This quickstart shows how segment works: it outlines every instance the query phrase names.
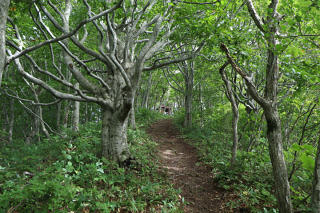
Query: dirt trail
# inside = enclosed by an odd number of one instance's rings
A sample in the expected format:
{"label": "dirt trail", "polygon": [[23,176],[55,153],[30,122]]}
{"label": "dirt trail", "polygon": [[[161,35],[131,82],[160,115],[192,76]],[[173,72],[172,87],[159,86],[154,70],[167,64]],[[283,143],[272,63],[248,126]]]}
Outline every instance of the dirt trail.
{"label": "dirt trail", "polygon": [[179,130],[175,128],[171,120],[160,120],[152,125],[148,130],[148,134],[150,134],[153,139],[159,143],[158,150],[162,166],[167,169],[169,178],[176,188],[180,188],[182,192],[181,194],[188,203],[183,211],[192,213],[201,212],[201,213],[214,212],[218,213],[223,212],[233,212],[226,208],[226,203],[229,199],[229,193],[218,187],[216,183],[213,180],[211,169],[198,161],[197,150],[193,147],[185,142],[179,135]]}

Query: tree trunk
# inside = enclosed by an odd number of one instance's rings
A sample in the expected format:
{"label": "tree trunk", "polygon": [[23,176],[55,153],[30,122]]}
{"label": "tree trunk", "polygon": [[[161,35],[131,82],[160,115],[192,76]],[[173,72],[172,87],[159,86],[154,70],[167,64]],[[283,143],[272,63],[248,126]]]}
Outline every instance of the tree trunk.
{"label": "tree trunk", "polygon": [[192,108],[193,90],[193,84],[194,79],[193,74],[194,76],[194,69],[193,64],[191,61],[190,67],[188,67],[184,76],[185,76],[185,112],[184,127],[189,128],[192,126]]}
{"label": "tree trunk", "polygon": [[[73,130],[77,132],[78,130],[79,132],[79,128],[80,112],[80,103],[79,101],[75,101],[74,104],[73,119]],[[76,83],[75,86],[77,88],[79,88],[79,83]]]}
{"label": "tree trunk", "polygon": [[61,102],[61,100],[58,104],[57,102],[57,106],[56,119],[56,129],[59,130],[60,129],[61,121],[61,104],[62,106]]}
{"label": "tree trunk", "polygon": [[151,88],[152,84],[152,72],[150,72],[148,79],[148,84],[145,92],[143,98],[141,106],[145,108],[148,108],[148,102]]}
{"label": "tree trunk", "polygon": [[133,130],[136,130],[136,126],[135,115],[135,109],[134,104],[133,102],[132,107],[130,113],[130,125]]}
{"label": "tree trunk", "polygon": [[313,187],[311,200],[312,206],[312,212],[315,213],[319,213],[320,211],[320,131],[319,133],[319,137],[318,141],[317,152],[315,162],[314,174],[313,183]]}
{"label": "tree trunk", "polygon": [[231,166],[233,166],[235,164],[236,160],[238,145],[238,140],[239,142],[238,135],[238,130],[239,112],[237,104],[232,106],[233,116],[232,124],[233,130],[233,142],[232,151]]}
{"label": "tree trunk", "polygon": [[185,98],[185,112],[184,127],[189,128],[192,126],[192,91],[186,91]]}
{"label": "tree trunk", "polygon": [[70,108],[69,110],[70,106],[70,101],[68,100],[65,101],[64,111],[63,124],[62,124],[64,128],[67,128],[68,126],[69,114]]}
{"label": "tree trunk", "polygon": [[200,112],[200,127],[202,128],[204,125],[204,118],[203,114],[204,116],[203,110],[204,112],[203,106],[203,102],[202,98],[203,100],[202,93],[202,87],[200,83],[199,85],[199,96]]}
{"label": "tree trunk", "polygon": [[10,0],[1,0],[0,3],[0,88],[1,86],[2,78],[2,74],[3,74],[6,62],[6,51],[5,53],[6,45],[6,25],[8,13],[9,6],[10,4]]}
{"label": "tree trunk", "polygon": [[119,163],[122,163],[130,157],[130,154],[127,141],[127,132],[128,116],[128,112],[124,119],[119,117],[119,112],[113,112],[108,109],[102,108],[102,157],[104,157],[107,159],[113,160]]}
{"label": "tree trunk", "polygon": [[236,160],[238,145],[239,138],[238,135],[238,127],[239,113],[238,104],[235,98],[234,92],[233,92],[231,83],[226,74],[224,70],[225,68],[229,63],[230,62],[227,62],[221,67],[219,71],[223,81],[224,81],[225,85],[225,92],[228,99],[231,105],[233,116],[232,120],[233,134],[233,141],[232,152],[231,163],[231,167],[235,164]]}
{"label": "tree trunk", "polygon": [[[36,112],[35,119],[37,119],[38,126],[41,125],[41,129],[42,131],[48,139],[51,136],[46,128],[45,124],[43,120],[43,113],[42,106],[40,105],[38,105],[36,109]],[[42,91],[43,91],[42,88],[35,89],[31,84],[31,90],[33,91],[36,103],[40,103],[39,96]],[[40,134],[38,134],[38,140],[40,143]]]}
{"label": "tree trunk", "polygon": [[272,165],[276,191],[276,196],[278,201],[279,211],[281,213],[291,213],[293,212],[290,194],[290,189],[286,165],[284,158],[282,141],[281,124],[277,106],[277,91],[279,74],[278,59],[275,48],[277,43],[274,35],[269,38],[268,61],[266,72],[266,77],[265,98],[261,97],[251,81],[247,74],[242,71],[236,64],[230,55],[228,50],[224,44],[221,45],[221,49],[225,52],[230,62],[234,68],[245,80],[250,94],[263,108],[267,123],[267,136],[269,144],[269,152]]}
{"label": "tree trunk", "polygon": [[265,115],[267,122],[267,136],[269,144],[269,152],[272,164],[274,178],[276,190],[276,196],[278,200],[279,208],[279,212],[283,213],[292,212],[292,206],[290,196],[290,186],[289,186],[287,170],[283,152],[282,140],[281,129],[281,124],[278,112],[276,106],[265,111]]}
{"label": "tree trunk", "polygon": [[50,135],[47,129],[43,120],[43,113],[42,108],[43,107],[39,106],[39,115],[41,127],[42,132],[43,132],[48,139],[50,137]]}
{"label": "tree trunk", "polygon": [[9,125],[8,138],[8,142],[11,143],[12,143],[13,136],[14,122],[14,99],[10,99],[10,118]]}
{"label": "tree trunk", "polygon": [[89,116],[89,112],[88,103],[85,103],[85,123],[88,123],[90,121]]}
{"label": "tree trunk", "polygon": [[[288,179],[287,169],[284,157],[282,140],[281,123],[280,118],[278,113],[277,100],[278,85],[279,73],[279,67],[278,56],[275,48],[278,43],[274,33],[270,35],[268,46],[268,62],[266,72],[266,82],[265,95],[266,99],[271,101],[271,104],[263,107],[267,123],[267,136],[269,144],[269,152],[272,164],[273,170],[273,174],[275,182],[277,198],[279,207],[279,213],[289,213],[293,212],[293,210],[290,195],[290,187]],[[276,29],[272,29],[271,31],[276,31],[277,26],[272,26]]]}
{"label": "tree trunk", "polygon": [[39,112],[40,108],[37,106],[36,106],[34,118],[34,137],[38,138],[37,139],[37,142],[40,142],[40,120],[38,116],[36,116],[40,114],[40,110]]}

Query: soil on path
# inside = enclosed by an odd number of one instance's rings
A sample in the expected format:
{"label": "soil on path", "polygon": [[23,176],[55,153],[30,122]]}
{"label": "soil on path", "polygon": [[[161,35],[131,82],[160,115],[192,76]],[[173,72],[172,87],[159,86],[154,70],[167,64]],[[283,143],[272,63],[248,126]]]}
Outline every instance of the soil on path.
{"label": "soil on path", "polygon": [[168,170],[168,177],[175,187],[181,189],[181,194],[188,203],[184,208],[184,212],[196,213],[197,212],[205,213],[210,212],[233,212],[228,208],[226,208],[226,204],[232,196],[226,191],[218,187],[214,181],[212,176],[211,169],[207,166],[198,161],[197,150],[186,142],[179,134],[179,130],[173,125],[172,120],[166,119],[168,120],[161,120],[151,125],[147,132],[150,134],[154,141],[158,142],[158,152],[160,157],[161,165]]}

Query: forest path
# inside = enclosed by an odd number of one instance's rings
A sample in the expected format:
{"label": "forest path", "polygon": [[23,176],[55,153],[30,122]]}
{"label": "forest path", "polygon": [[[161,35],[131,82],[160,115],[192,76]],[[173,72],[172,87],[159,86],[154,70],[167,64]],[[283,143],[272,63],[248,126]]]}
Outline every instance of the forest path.
{"label": "forest path", "polygon": [[188,203],[184,208],[184,212],[196,213],[201,212],[201,213],[214,212],[218,213],[221,212],[232,212],[226,206],[230,194],[216,185],[218,184],[214,182],[210,168],[199,161],[197,155],[197,150],[186,142],[179,134],[179,130],[175,127],[170,119],[164,119],[166,120],[161,120],[151,125],[147,131],[154,141],[158,142],[158,153],[160,157],[160,161],[163,168],[167,169],[167,172],[169,179],[173,184],[175,188],[181,188],[181,194]]}

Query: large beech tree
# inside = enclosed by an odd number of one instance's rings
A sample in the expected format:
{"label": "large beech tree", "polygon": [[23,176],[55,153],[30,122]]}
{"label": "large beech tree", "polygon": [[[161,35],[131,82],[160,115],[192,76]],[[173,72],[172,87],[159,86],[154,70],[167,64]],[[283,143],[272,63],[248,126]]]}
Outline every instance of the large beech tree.
{"label": "large beech tree", "polygon": [[[9,41],[10,47],[8,51],[8,63],[14,61],[20,74],[27,80],[39,85],[50,92],[57,98],[85,102],[93,102],[100,105],[102,117],[102,156],[119,162],[123,162],[130,157],[127,141],[127,131],[128,115],[132,107],[133,101],[141,75],[142,70],[152,70],[169,64],[179,62],[191,56],[184,55],[171,61],[167,58],[159,59],[147,67],[147,61],[153,57],[155,53],[165,47],[169,42],[169,37],[173,31],[169,17],[172,6],[154,0],[144,1],[107,1],[99,4],[94,1],[87,1],[77,2],[77,8],[86,11],[86,16],[79,21],[79,17],[72,13],[70,6],[72,2],[66,0],[64,4],[51,2],[34,4],[30,10],[33,15],[33,21],[42,41],[32,46],[24,47],[23,36],[19,34],[18,27],[13,22],[9,23],[16,29],[15,34],[19,42]],[[68,79],[63,72],[52,65],[52,70],[41,66],[37,59],[32,57],[31,51],[40,50],[40,48],[49,48],[48,46],[56,48],[61,48],[63,52],[64,63],[72,74],[72,78]],[[83,43],[79,37],[84,27],[88,28],[89,37],[95,41],[89,44]],[[21,55],[39,73],[35,74],[31,73],[22,61]],[[55,59],[52,52],[51,56],[53,64]],[[41,72],[47,79],[40,76]],[[69,90],[62,89],[61,85]],[[61,6],[65,10],[60,10]],[[47,81],[49,77],[52,81]]]}

